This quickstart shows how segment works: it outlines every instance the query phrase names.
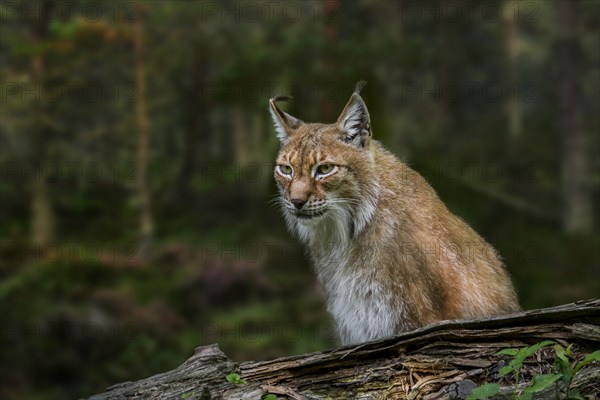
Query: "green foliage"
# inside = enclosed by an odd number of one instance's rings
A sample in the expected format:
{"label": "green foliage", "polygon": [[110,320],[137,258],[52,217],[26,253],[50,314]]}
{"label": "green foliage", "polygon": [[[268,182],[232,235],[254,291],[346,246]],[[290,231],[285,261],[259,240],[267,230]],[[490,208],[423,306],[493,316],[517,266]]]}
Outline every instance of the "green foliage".
{"label": "green foliage", "polygon": [[583,360],[576,364],[574,371],[576,373],[586,365],[591,362],[594,361],[600,362],[600,350],[597,350],[592,353],[587,355]]}
{"label": "green foliage", "polygon": [[561,374],[565,378],[565,382],[569,382],[572,378],[575,372],[568,358],[571,353],[572,344],[565,349],[560,345],[554,345],[555,356],[555,360],[554,364],[555,370]]}
{"label": "green foliage", "polygon": [[500,385],[495,383],[488,383],[480,386],[476,388],[467,396],[466,400],[484,400],[490,398],[494,396],[498,393],[500,389]]}
{"label": "green foliage", "polygon": [[247,382],[243,379],[242,379],[240,375],[236,373],[231,373],[226,376],[226,380],[231,383],[236,384],[246,384]]}
{"label": "green foliage", "polygon": [[[532,379],[528,386],[519,393],[517,393],[516,389],[519,383],[519,378],[520,370],[525,360],[541,349],[556,342],[550,341],[543,341],[534,345],[518,349],[503,349],[496,353],[498,355],[506,355],[512,357],[508,366],[502,367],[499,371],[499,376],[505,376],[511,373],[515,373],[515,391],[513,397],[516,400],[531,400],[533,394],[541,392],[547,389],[560,380],[565,384],[565,391],[569,400],[584,400],[580,393],[575,389],[571,389],[571,384],[574,377],[583,367],[593,361],[600,361],[600,350],[595,351],[587,355],[580,361],[573,364],[569,359],[572,353],[572,344],[565,348],[556,343],[553,348],[555,354],[554,367],[555,373],[535,375]],[[500,388],[499,384],[492,383],[488,383],[475,388],[469,395],[466,400],[478,400],[490,398],[498,394]]]}
{"label": "green foliage", "polygon": [[270,394],[266,394],[262,399],[263,400],[277,400],[277,396],[274,394],[268,393]]}
{"label": "green foliage", "polygon": [[52,21],[49,27],[49,31],[55,35],[59,38],[64,39],[76,39],[78,33],[79,33],[81,22],[79,19],[74,21],[65,22],[61,21]]}
{"label": "green foliage", "polygon": [[541,374],[533,377],[533,378],[529,386],[524,389],[518,397],[519,400],[530,400],[533,394],[544,390],[559,380],[563,376],[560,374]]}
{"label": "green foliage", "polygon": [[536,352],[542,348],[550,345],[554,343],[553,341],[543,341],[534,345],[520,349],[521,350],[511,349],[506,349],[502,350],[497,354],[509,355],[513,357],[508,366],[500,368],[499,373],[500,376],[504,376],[511,373],[515,373],[515,384],[517,385],[519,382],[519,372],[525,359],[536,353]]}
{"label": "green foliage", "polygon": [[566,386],[566,391],[569,399],[578,400],[582,399],[582,397],[576,389],[571,389],[571,384],[574,377],[583,367],[593,361],[600,361],[600,350],[595,351],[587,355],[580,361],[572,364],[569,358],[571,355],[571,351],[572,345],[569,345],[566,349],[558,344],[554,346],[555,356],[554,366],[558,376],[562,379]]}

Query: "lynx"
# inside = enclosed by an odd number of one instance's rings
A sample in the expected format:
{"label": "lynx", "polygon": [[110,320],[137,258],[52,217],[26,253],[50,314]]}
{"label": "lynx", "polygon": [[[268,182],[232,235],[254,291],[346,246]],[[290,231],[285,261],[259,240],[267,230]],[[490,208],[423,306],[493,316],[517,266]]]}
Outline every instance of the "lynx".
{"label": "lynx", "polygon": [[342,344],[353,344],[406,332],[440,320],[469,319],[519,311],[515,290],[501,260],[493,248],[463,221],[448,210],[425,179],[399,160],[373,138],[369,113],[360,93],[364,82],[360,82],[337,120],[334,124],[306,123],[279,109],[276,102],[290,99],[284,95],[272,98],[269,104],[280,145],[274,175],[280,194],[280,202],[287,225],[307,246],[318,278],[326,293],[328,310],[333,316]]}

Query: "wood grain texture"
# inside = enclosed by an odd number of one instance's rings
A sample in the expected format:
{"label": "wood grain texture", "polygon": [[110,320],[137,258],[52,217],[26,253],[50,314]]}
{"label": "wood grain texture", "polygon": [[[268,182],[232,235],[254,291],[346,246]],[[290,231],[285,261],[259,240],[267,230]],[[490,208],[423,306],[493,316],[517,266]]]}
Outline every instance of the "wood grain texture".
{"label": "wood grain texture", "polygon": [[[498,369],[508,363],[509,357],[495,355],[500,350],[506,348],[519,348],[550,339],[565,346],[572,343],[575,358],[600,349],[600,298],[543,309],[527,311],[511,315],[477,320],[440,322],[402,335],[354,346],[266,361],[234,363],[215,344],[197,348],[193,356],[176,369],[135,382],[125,382],[108,388],[106,393],[91,396],[89,400],[123,399],[260,399],[269,392],[283,399],[413,399],[436,400],[462,399],[476,385],[486,382],[497,382],[501,384],[501,393],[496,399],[511,398],[513,392],[524,388],[534,375],[550,372],[553,368],[554,354],[550,348],[543,349],[527,360],[523,366],[520,385],[515,388],[513,377],[498,377]],[[588,399],[597,399],[600,392],[600,364],[592,363],[579,372],[572,384]],[[232,372],[238,373],[248,383],[235,385],[226,381],[225,376]],[[556,399],[556,388],[538,395],[535,399]]]}

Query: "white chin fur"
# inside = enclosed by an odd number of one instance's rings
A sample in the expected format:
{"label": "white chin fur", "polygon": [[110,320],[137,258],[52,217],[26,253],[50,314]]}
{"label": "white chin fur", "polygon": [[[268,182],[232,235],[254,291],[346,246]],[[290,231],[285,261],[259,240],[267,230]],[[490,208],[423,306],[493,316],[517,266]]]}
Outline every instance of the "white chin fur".
{"label": "white chin fur", "polygon": [[368,197],[359,204],[354,206],[348,204],[336,202],[330,205],[327,211],[324,215],[308,219],[299,218],[284,210],[284,215],[289,230],[295,233],[302,242],[322,248],[325,248],[331,245],[347,245],[352,237],[356,237],[363,232],[366,227],[371,220],[376,210],[376,193],[368,193]]}
{"label": "white chin fur", "polygon": [[379,186],[375,186],[361,196],[362,200],[358,203],[346,202],[339,200],[330,202],[327,212],[321,216],[309,219],[298,218],[284,210],[284,216],[290,231],[294,232],[310,248],[317,276],[328,294],[328,310],[336,321],[338,332],[344,344],[358,343],[393,334],[397,320],[391,317],[394,313],[390,299],[380,296],[380,301],[373,303],[371,294],[381,290],[377,287],[364,287],[364,283],[369,280],[368,270],[366,276],[363,269],[348,268],[350,249],[352,245],[352,239],[360,235],[371,221],[375,213]]}

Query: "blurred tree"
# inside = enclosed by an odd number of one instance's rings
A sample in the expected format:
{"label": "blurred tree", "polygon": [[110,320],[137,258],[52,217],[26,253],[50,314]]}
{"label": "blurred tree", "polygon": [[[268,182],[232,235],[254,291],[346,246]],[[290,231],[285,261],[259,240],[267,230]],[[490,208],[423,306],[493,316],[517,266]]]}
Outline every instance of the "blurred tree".
{"label": "blurred tree", "polygon": [[143,31],[144,6],[141,0],[136,0],[136,21],[134,27],[135,81],[138,94],[137,103],[138,144],[137,167],[138,190],[140,221],[140,230],[139,255],[141,260],[146,261],[148,260],[154,230],[152,217],[150,191],[148,180],[148,168],[150,148],[150,136],[147,109],[146,79],[145,74],[144,60],[145,56],[144,49],[144,29]]}
{"label": "blurred tree", "polygon": [[[322,16],[324,23],[324,58],[323,75],[327,81],[337,75],[336,66],[336,56],[339,44],[339,38],[338,27],[343,21],[340,17],[340,5],[338,0],[322,0]],[[333,109],[331,101],[325,96],[321,96],[320,109],[321,109],[323,121],[331,121],[337,118]],[[343,4],[345,6],[352,7],[356,5],[351,2]]]}
{"label": "blurred tree", "polygon": [[34,245],[44,248],[53,239],[55,219],[49,192],[49,186],[46,173],[49,165],[48,160],[48,147],[51,143],[50,136],[50,117],[46,101],[46,96],[48,92],[46,73],[46,54],[48,46],[49,17],[55,4],[51,2],[37,2],[30,22],[33,34],[32,57],[32,82],[37,94],[33,103],[33,116],[34,124],[32,128],[33,141],[31,141],[33,148],[33,169],[38,171],[33,178],[33,188],[31,202],[31,239]]}
{"label": "blurred tree", "polygon": [[562,217],[564,229],[570,233],[588,233],[592,231],[594,218],[593,213],[591,190],[589,186],[588,155],[588,145],[585,131],[581,127],[581,122],[579,112],[581,108],[581,91],[579,77],[581,73],[581,51],[577,29],[579,10],[579,0],[559,0],[559,59],[560,71],[562,78],[560,84],[560,96],[562,151],[562,183],[563,213]]}
{"label": "blurred tree", "polygon": [[514,14],[510,8],[509,3],[506,3],[502,13],[504,26],[504,45],[507,62],[506,62],[508,71],[506,77],[508,85],[503,86],[511,94],[506,97],[506,106],[508,122],[509,150],[511,154],[515,155],[521,139],[522,123],[522,115],[520,106],[518,101],[512,93],[514,92],[513,86],[518,80],[518,55],[519,27]]}
{"label": "blurred tree", "polygon": [[[193,179],[198,161],[208,160],[213,142],[211,127],[206,117],[209,105],[207,101],[205,84],[208,80],[207,64],[205,59],[206,51],[206,44],[201,42],[194,45],[194,49],[190,57],[191,63],[187,72],[180,75],[190,78],[182,80],[180,76],[174,78],[183,105],[182,116],[184,125],[182,162],[177,175],[175,192],[177,203],[183,206],[193,200],[194,196],[190,184]],[[197,37],[203,37],[202,33],[198,33]],[[205,52],[200,49],[203,43]]]}

